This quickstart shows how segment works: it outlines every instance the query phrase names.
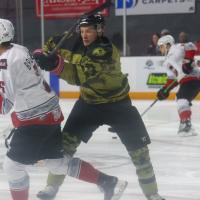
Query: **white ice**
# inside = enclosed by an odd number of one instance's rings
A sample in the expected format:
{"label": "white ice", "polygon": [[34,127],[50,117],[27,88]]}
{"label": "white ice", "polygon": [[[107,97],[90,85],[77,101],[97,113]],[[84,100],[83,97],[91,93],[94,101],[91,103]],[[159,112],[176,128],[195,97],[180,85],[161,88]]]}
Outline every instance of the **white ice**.
{"label": "white ice", "polygon": [[[188,137],[182,138],[177,135],[177,130],[179,124],[175,101],[164,101],[162,102],[157,102],[143,117],[145,123],[152,141],[149,146],[151,158],[154,168],[158,184],[159,193],[168,200],[200,200],[200,122],[199,124],[200,114],[200,101],[193,102],[193,112],[192,121],[195,128],[199,133],[199,136]],[[108,174],[115,175],[123,179],[127,180],[129,184],[121,200],[145,200],[138,183],[134,167],[124,147],[119,140],[111,138],[116,135],[107,131],[108,126],[102,126],[95,132],[93,137],[88,144],[81,144],[76,155],[81,158],[92,163],[97,168]],[[55,200],[103,200],[103,194],[99,192],[98,188],[94,185],[76,180],[67,176]],[[0,200],[11,200],[6,177],[2,169],[2,164],[6,151],[3,138],[2,131],[9,127],[10,121],[9,116],[0,118]],[[36,193],[44,187],[47,175],[47,171],[45,167],[41,166],[29,166],[28,171],[30,175],[30,200],[36,200]],[[74,103],[74,100],[61,100],[61,105],[65,115],[67,117]],[[151,101],[132,101],[141,114],[152,102]]]}

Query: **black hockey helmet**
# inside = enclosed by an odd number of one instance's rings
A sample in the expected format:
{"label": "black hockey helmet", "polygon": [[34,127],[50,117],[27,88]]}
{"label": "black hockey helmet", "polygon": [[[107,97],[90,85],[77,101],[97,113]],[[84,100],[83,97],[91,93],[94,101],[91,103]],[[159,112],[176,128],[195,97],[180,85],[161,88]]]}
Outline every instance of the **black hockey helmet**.
{"label": "black hockey helmet", "polygon": [[102,15],[98,14],[95,15],[85,16],[80,19],[79,24],[79,28],[83,26],[89,26],[93,25],[97,30],[100,28],[102,29],[104,27],[105,23],[104,17]]}

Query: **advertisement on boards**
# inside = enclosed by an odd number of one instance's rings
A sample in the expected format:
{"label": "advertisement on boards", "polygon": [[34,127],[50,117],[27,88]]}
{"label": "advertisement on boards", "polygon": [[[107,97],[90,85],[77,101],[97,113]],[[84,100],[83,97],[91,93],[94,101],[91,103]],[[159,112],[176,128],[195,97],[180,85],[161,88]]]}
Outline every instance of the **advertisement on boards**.
{"label": "advertisement on boards", "polygon": [[[75,18],[80,16],[87,12],[92,10],[98,7],[102,4],[105,3],[106,0],[43,0],[44,4],[44,18],[47,19],[69,18]],[[35,0],[36,8],[36,15],[37,17],[41,17],[41,0]],[[108,15],[108,11],[109,10],[105,9],[101,12],[101,14],[106,15]]]}
{"label": "advertisement on boards", "polygon": [[[125,0],[126,2],[126,15],[139,15],[158,14],[169,14],[188,13],[194,13],[195,11],[195,0]],[[124,14],[124,0],[115,0],[115,14],[118,16],[120,16]]]}

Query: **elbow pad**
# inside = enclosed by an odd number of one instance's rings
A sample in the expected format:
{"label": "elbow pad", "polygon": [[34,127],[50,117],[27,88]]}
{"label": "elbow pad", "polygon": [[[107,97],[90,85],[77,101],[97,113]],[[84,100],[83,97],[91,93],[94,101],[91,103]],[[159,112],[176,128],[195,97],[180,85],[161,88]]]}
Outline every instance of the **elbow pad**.
{"label": "elbow pad", "polygon": [[182,70],[184,74],[190,74],[192,72],[193,68],[193,60],[186,60],[182,65]]}

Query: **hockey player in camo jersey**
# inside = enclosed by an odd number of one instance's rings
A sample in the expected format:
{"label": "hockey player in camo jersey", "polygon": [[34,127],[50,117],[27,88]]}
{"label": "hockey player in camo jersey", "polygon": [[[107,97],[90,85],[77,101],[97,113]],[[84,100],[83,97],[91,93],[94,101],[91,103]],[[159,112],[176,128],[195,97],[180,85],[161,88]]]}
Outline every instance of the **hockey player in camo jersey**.
{"label": "hockey player in camo jersey", "polygon": [[162,37],[158,40],[158,44],[160,48],[161,53],[166,56],[163,66],[166,68],[168,77],[167,83],[158,91],[157,96],[159,100],[165,100],[169,95],[170,90],[171,90],[179,84],[179,88],[176,94],[177,107],[180,120],[180,123],[178,131],[178,135],[182,137],[187,136],[196,136],[197,133],[192,126],[191,121],[191,117],[192,113],[191,108],[192,104],[192,100],[196,97],[200,90],[200,68],[196,64],[194,60],[194,56],[197,49],[195,45],[191,42],[185,43],[179,43],[175,44],[174,38],[170,35],[167,35]]}
{"label": "hockey player in camo jersey", "polygon": [[[147,145],[150,143],[150,139],[142,120],[136,108],[131,105],[131,101],[128,95],[129,87],[127,76],[121,72],[120,57],[118,51],[103,34],[104,30],[104,18],[100,15],[91,15],[81,19],[77,27],[78,33],[74,33],[61,47],[57,55],[47,56],[61,39],[62,35],[56,36],[49,39],[43,50],[36,50],[34,56],[41,68],[55,73],[70,84],[80,86],[80,97],[76,102],[68,118],[63,130],[65,154],[73,156],[81,142],[87,143],[92,136],[93,132],[101,125],[106,124],[114,127],[121,141],[125,146],[136,169],[141,189],[148,200],[164,200],[158,193],[156,179],[150,159],[149,152]],[[38,198],[45,199],[55,196],[58,189],[64,179],[64,177],[54,175],[50,172],[48,179],[46,188],[38,194]],[[64,63],[57,67],[57,63]],[[80,165],[77,160],[77,165]]]}
{"label": "hockey player in camo jersey", "polygon": [[[104,192],[105,200],[109,200],[113,199],[118,200],[126,187],[127,182],[118,180],[118,178],[104,174],[97,170],[90,164],[78,158],[63,156],[62,134],[60,125],[63,117],[59,104],[59,100],[55,93],[51,90],[41,74],[41,71],[37,64],[30,54],[27,48],[10,42],[14,36],[14,28],[11,22],[4,19],[0,19],[0,114],[6,114],[13,108],[11,116],[14,128],[9,137],[8,149],[4,164],[4,169],[7,175],[11,193],[13,200],[28,200],[29,184],[29,176],[26,170],[26,165],[35,163],[40,160],[44,160],[44,163],[51,173],[59,175],[67,174],[85,181],[96,184],[100,187],[104,187],[105,183],[108,188],[104,188]],[[81,169],[76,170],[76,166],[77,160],[81,165]]]}

